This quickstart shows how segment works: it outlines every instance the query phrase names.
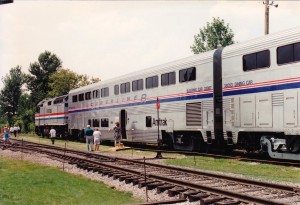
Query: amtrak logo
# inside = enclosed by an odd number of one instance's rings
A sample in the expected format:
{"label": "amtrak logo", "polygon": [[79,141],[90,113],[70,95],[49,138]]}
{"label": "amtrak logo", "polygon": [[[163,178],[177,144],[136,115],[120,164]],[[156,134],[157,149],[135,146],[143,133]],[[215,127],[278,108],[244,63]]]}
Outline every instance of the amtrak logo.
{"label": "amtrak logo", "polygon": [[158,119],[158,120],[154,118],[153,119],[153,123],[151,123],[155,126],[159,126],[157,125],[163,126],[167,126],[167,119],[166,118],[164,119]]}

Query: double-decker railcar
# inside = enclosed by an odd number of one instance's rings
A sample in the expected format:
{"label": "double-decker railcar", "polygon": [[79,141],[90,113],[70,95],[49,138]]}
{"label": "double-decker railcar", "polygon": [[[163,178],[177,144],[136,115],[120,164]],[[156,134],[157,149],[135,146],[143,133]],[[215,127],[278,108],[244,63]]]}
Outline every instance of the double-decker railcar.
{"label": "double-decker railcar", "polygon": [[[113,134],[109,132],[116,121],[120,122],[123,141],[146,143],[157,143],[158,140],[175,149],[194,150],[216,146],[228,148],[241,148],[250,151],[259,151],[268,152],[270,156],[276,158],[300,160],[300,34],[300,27],[264,36],[248,42],[236,44],[172,62],[133,73],[109,80],[103,81],[69,91],[68,129],[71,136],[81,136],[82,131],[88,124],[94,127],[99,127],[102,133],[102,140],[113,140]],[[158,101],[161,109],[156,109]]]}
{"label": "double-decker railcar", "polygon": [[[146,143],[157,143],[157,140],[161,140],[165,143],[176,148],[185,149],[193,149],[203,143],[201,141],[210,141],[214,139],[213,88],[213,51],[144,70],[110,80],[97,83],[76,89],[69,92],[69,129],[71,134],[76,136],[80,135],[82,129],[88,124],[94,127],[100,127],[103,140],[113,140],[113,134],[108,131],[114,126],[116,121],[120,122],[122,130],[122,141]],[[160,104],[159,115],[159,119],[157,114],[156,105],[157,97]],[[158,125],[160,135],[158,137]]]}
{"label": "double-decker railcar", "polygon": [[300,29],[296,28],[290,30],[266,36],[248,42],[225,47],[222,53],[223,107],[223,126],[224,138],[228,144],[234,144],[239,146],[248,150],[260,150],[269,152],[270,156],[277,158],[297,159],[300,160],[300,89]]}
{"label": "double-decker railcar", "polygon": [[63,95],[65,96],[61,96],[49,99],[46,99],[40,102],[37,106],[35,116],[35,132],[40,136],[48,136],[49,132],[52,126],[56,131],[57,135],[57,136],[63,138],[61,137],[67,136],[68,128],[68,95]]}

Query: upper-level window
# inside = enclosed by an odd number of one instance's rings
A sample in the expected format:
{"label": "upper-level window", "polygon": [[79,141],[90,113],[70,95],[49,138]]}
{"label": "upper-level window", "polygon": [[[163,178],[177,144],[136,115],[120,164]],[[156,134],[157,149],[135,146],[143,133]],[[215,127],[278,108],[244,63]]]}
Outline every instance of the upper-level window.
{"label": "upper-level window", "polygon": [[78,95],[79,97],[79,101],[84,101],[84,94],[83,93]]}
{"label": "upper-level window", "polygon": [[289,44],[291,45],[282,46],[277,48],[277,62],[280,66],[280,64],[284,64],[294,62],[300,61],[300,43]]}
{"label": "upper-level window", "polygon": [[266,51],[262,51],[246,55],[243,56],[243,70],[246,71],[258,69],[268,67],[270,66],[270,51],[268,50],[264,50]]}
{"label": "upper-level window", "polygon": [[154,76],[146,78],[146,89],[158,87],[158,76]]}
{"label": "upper-level window", "polygon": [[101,97],[108,97],[109,95],[109,88],[107,87],[103,88],[101,90]]}
{"label": "upper-level window", "polygon": [[176,83],[176,76],[175,72],[169,72],[171,73],[166,73],[161,75],[161,85],[164,86],[174,84]]}
{"label": "upper-level window", "polygon": [[48,102],[49,107],[52,103],[52,101],[48,101]]}
{"label": "upper-level window", "polygon": [[114,93],[115,95],[119,95],[119,85],[114,85]]}
{"label": "upper-level window", "polygon": [[90,100],[91,98],[91,92],[86,92],[85,95],[85,100]]}
{"label": "upper-level window", "polygon": [[132,91],[143,90],[143,79],[139,79],[139,80],[132,81]]}
{"label": "upper-level window", "polygon": [[72,102],[77,102],[78,100],[78,96],[77,95],[73,95],[72,98]]}
{"label": "upper-level window", "polygon": [[190,67],[192,68],[183,69],[179,71],[179,82],[184,82],[196,80],[196,68],[194,67]]}
{"label": "upper-level window", "polygon": [[121,93],[126,93],[130,92],[130,83],[128,82],[126,83],[122,83],[121,86]]}
{"label": "upper-level window", "polygon": [[99,90],[93,90],[93,98],[96,99],[94,98],[99,98],[100,97],[99,92]]}

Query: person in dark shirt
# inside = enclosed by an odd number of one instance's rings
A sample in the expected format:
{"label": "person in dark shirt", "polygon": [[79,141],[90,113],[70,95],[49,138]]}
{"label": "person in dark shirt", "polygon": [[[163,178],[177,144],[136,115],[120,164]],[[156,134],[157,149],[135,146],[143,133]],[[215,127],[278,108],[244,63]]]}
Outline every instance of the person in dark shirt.
{"label": "person in dark shirt", "polygon": [[93,134],[94,130],[89,126],[91,125],[87,125],[87,128],[85,129],[85,133],[84,133],[86,138],[86,142],[88,151],[93,151],[93,143],[94,139],[93,138]]}

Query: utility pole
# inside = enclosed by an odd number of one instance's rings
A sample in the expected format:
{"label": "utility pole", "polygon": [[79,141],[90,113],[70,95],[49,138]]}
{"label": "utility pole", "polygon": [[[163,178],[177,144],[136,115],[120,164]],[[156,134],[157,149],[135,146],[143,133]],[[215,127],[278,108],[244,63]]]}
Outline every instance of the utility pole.
{"label": "utility pole", "polygon": [[278,4],[274,4],[274,0],[273,2],[272,0],[270,4],[269,0],[264,0],[263,3],[265,6],[265,35],[268,35],[269,33],[269,10],[270,6],[273,6],[277,8],[278,6]]}

